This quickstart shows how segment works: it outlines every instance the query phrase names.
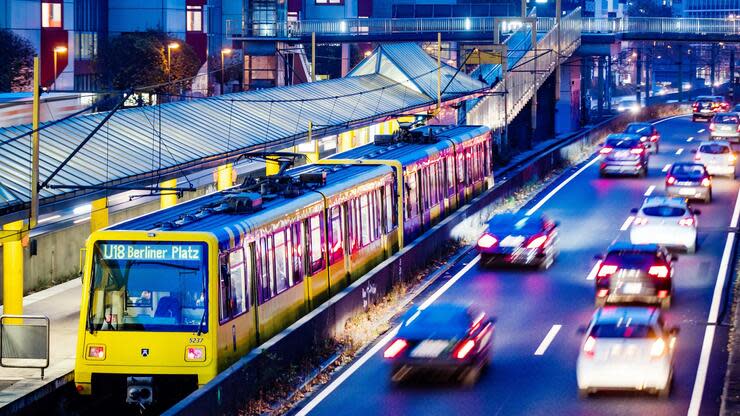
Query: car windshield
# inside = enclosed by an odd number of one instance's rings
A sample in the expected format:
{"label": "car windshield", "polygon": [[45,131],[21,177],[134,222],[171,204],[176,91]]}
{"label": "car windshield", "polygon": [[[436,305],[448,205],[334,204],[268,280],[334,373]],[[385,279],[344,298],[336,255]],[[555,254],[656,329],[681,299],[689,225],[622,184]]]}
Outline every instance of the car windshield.
{"label": "car windshield", "polygon": [[709,154],[726,154],[731,152],[728,146],[717,144],[706,144],[699,147],[699,152]]}
{"label": "car windshield", "polygon": [[738,122],[738,117],[735,115],[716,115],[713,121],[717,123],[728,124],[737,124]]}
{"label": "car windshield", "polygon": [[596,338],[655,338],[656,336],[655,332],[650,325],[640,324],[632,324],[630,318],[624,318],[615,323],[599,323],[594,325],[591,331],[590,335]]}
{"label": "car windshield", "polygon": [[494,217],[489,223],[489,231],[495,235],[503,237],[510,234],[520,234],[527,235],[539,232],[543,227],[543,222],[541,218],[537,217],[520,216],[514,215],[502,214]]}
{"label": "car windshield", "polygon": [[671,175],[675,176],[686,177],[693,179],[699,179],[703,177],[705,172],[703,165],[695,164],[677,164],[672,167],[671,171]]}
{"label": "car windshield", "polygon": [[206,246],[202,243],[181,244],[158,242],[99,242],[94,246],[92,279],[87,326],[89,330],[151,331],[206,332],[207,288]]}
{"label": "car windshield", "polygon": [[651,133],[650,132],[650,126],[642,125],[628,125],[624,132],[624,133],[631,134],[642,134],[642,135]]}
{"label": "car windshield", "polygon": [[410,318],[406,320],[406,325],[413,323],[415,327],[438,328],[465,328],[471,323],[468,314],[463,311],[435,310],[430,311],[428,310],[421,313],[415,318]]}
{"label": "car windshield", "polygon": [[647,207],[643,208],[642,212],[647,216],[660,217],[676,217],[685,215],[686,210],[683,208],[671,206],[667,206],[655,206]]}
{"label": "car windshield", "polygon": [[655,257],[655,253],[627,250],[610,251],[604,261],[605,264],[616,265],[622,268],[638,269],[648,267],[654,263]]}
{"label": "car windshield", "polygon": [[638,142],[636,140],[628,139],[607,139],[606,146],[618,149],[630,149],[637,146]]}

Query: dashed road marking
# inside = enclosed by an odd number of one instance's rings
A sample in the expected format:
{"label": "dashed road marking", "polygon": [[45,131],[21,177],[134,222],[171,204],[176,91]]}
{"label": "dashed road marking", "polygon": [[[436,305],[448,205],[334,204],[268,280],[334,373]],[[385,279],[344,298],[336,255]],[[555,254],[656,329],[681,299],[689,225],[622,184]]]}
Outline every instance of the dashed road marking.
{"label": "dashed road marking", "polygon": [[670,170],[671,164],[667,164],[663,167],[662,172],[668,172],[669,168]]}
{"label": "dashed road marking", "polygon": [[621,227],[620,226],[620,231],[626,231],[630,226],[634,220],[636,218],[633,216],[629,216],[625,221]]}
{"label": "dashed road marking", "polygon": [[675,153],[676,155],[680,155],[682,154],[684,150],[683,148],[679,148]]}
{"label": "dashed road marking", "polygon": [[557,324],[553,325],[534,353],[534,355],[539,356],[543,355],[547,349],[554,339],[557,334],[561,329],[562,325]]}
{"label": "dashed road marking", "polygon": [[650,196],[656,188],[655,185],[650,185],[644,194],[644,196]]}

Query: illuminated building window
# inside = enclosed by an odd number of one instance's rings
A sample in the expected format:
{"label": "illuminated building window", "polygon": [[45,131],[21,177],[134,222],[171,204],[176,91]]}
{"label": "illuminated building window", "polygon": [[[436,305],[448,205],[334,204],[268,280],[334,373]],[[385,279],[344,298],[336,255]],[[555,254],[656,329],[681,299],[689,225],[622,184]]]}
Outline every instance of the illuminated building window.
{"label": "illuminated building window", "polygon": [[202,16],[203,12],[202,10],[202,6],[187,6],[187,17],[186,15],[187,22],[187,26],[186,30],[189,32],[202,32]]}
{"label": "illuminated building window", "polygon": [[62,4],[58,3],[42,3],[42,27],[47,28],[62,28]]}

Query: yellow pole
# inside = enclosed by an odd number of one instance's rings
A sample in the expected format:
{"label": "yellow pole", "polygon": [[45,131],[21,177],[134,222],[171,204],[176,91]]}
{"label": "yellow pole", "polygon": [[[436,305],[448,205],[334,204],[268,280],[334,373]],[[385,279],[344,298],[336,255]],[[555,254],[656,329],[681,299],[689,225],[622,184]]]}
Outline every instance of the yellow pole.
{"label": "yellow pole", "polygon": [[438,32],[437,41],[437,63],[438,67],[437,74],[437,111],[441,110],[441,32]]}
{"label": "yellow pole", "polygon": [[106,197],[95,200],[91,202],[90,229],[91,233],[106,227],[109,225],[109,217],[108,215],[109,211],[107,205],[107,197]]}
{"label": "yellow pole", "polygon": [[38,132],[40,120],[40,97],[39,93],[40,75],[40,64],[38,56],[34,56],[33,81],[33,97],[32,120],[32,152],[31,187],[30,222],[29,227],[33,228],[37,225],[39,205],[39,197],[38,193],[39,179],[39,134]]}
{"label": "yellow pole", "polygon": [[3,313],[7,315],[21,315],[23,312],[23,301],[24,255],[22,243],[22,233],[25,222],[21,220],[3,225],[3,230],[7,232],[8,236],[3,239]]}
{"label": "yellow pole", "polygon": [[217,190],[221,191],[233,187],[233,180],[232,176],[233,172],[233,166],[232,162],[227,164],[218,166],[217,169]]}
{"label": "yellow pole", "polygon": [[315,32],[312,32],[311,37],[311,81],[314,82],[316,81],[316,58],[315,60],[316,54],[316,39]]}
{"label": "yellow pole", "polygon": [[[176,191],[162,191],[160,194],[160,209],[168,208],[176,205],[178,198]],[[165,188],[175,188],[177,185],[177,178],[160,183],[160,187]]]}

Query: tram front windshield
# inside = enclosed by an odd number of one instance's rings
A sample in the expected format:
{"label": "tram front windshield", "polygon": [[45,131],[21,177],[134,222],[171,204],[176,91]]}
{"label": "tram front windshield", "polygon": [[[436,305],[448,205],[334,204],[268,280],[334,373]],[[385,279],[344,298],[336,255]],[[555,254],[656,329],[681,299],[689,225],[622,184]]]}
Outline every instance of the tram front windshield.
{"label": "tram front windshield", "polygon": [[87,326],[89,331],[150,331],[207,332],[207,247],[202,243],[122,242],[98,242],[94,247],[91,291],[87,320]]}

